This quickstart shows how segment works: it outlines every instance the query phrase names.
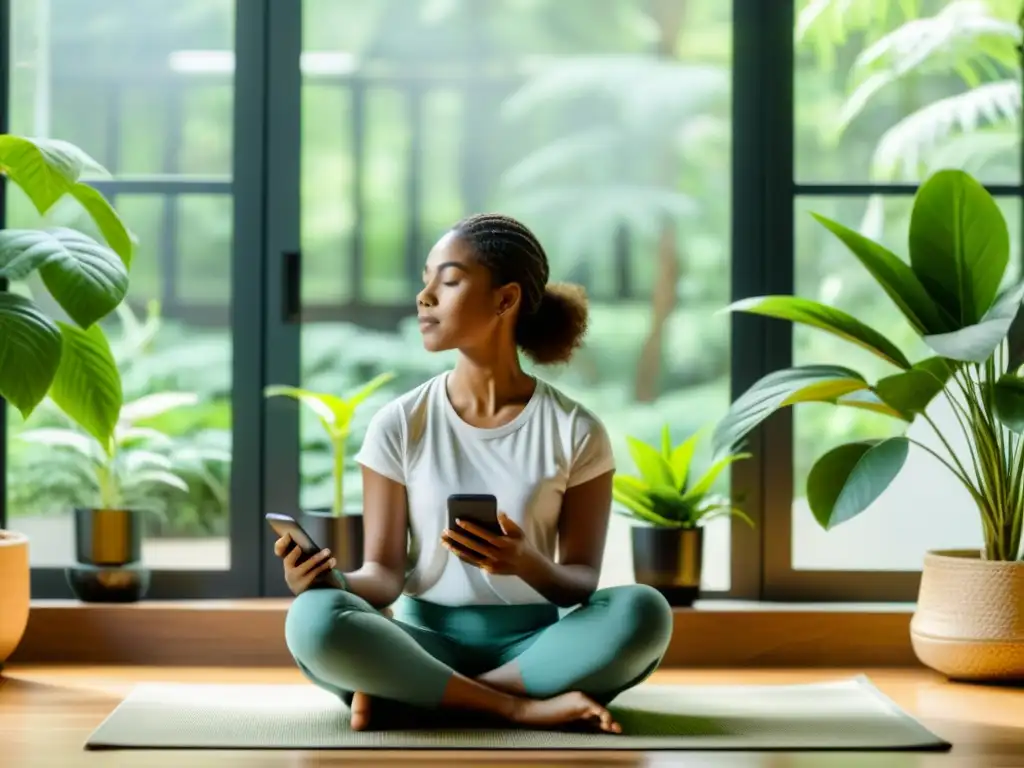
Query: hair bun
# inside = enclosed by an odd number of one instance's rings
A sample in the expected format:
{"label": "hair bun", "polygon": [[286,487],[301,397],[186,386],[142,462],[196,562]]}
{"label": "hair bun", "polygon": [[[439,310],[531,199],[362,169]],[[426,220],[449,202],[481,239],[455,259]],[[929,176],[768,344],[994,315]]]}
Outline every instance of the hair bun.
{"label": "hair bun", "polygon": [[582,346],[588,325],[589,313],[586,292],[582,286],[566,283],[549,283],[545,288],[539,304],[534,314],[520,316],[516,330],[516,342],[533,361],[539,364],[552,364],[569,362],[575,350]]}

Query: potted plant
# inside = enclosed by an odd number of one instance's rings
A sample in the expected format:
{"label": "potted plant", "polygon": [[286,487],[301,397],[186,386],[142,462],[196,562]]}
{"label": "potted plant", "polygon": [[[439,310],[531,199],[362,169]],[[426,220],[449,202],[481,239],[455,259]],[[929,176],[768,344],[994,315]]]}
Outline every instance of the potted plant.
{"label": "potted plant", "polygon": [[635,582],[655,587],[673,606],[690,606],[699,597],[703,562],[703,526],[709,521],[724,515],[736,515],[752,525],[752,521],[726,497],[713,493],[713,486],[721,473],[730,463],[749,457],[744,453],[735,453],[718,458],[701,476],[691,476],[693,458],[702,433],[695,433],[676,446],[672,444],[669,425],[663,425],[660,449],[628,435],[627,443],[639,476],[617,473],[613,480],[613,498],[625,510],[616,510],[634,520],[631,535]]}
{"label": "potted plant", "polygon": [[348,513],[345,506],[344,480],[347,443],[356,409],[375,392],[394,378],[393,373],[384,373],[377,376],[346,398],[327,393],[312,391],[285,385],[274,385],[266,388],[265,397],[289,397],[306,406],[315,414],[325,433],[331,456],[331,481],[332,499],[329,507],[304,509],[299,512],[299,523],[319,545],[330,549],[337,560],[337,568],[342,571],[355,570],[362,566],[363,546],[363,523],[361,515]]}
{"label": "potted plant", "polygon": [[[107,172],[81,149],[64,141],[0,134],[0,173],[29,200],[40,216],[46,216],[59,201],[72,199],[79,204],[98,233],[98,239],[68,227],[0,230],[0,349],[0,395],[27,419],[47,396],[106,449],[110,447],[121,402],[121,381],[98,322],[110,314],[126,297],[135,242],[119,216],[99,191],[80,180],[87,169],[103,175]],[[27,622],[29,600],[28,543],[24,536],[5,530],[0,535],[0,664],[6,659],[20,640]],[[32,300],[20,294],[6,291],[7,286],[37,273],[46,291],[69,318],[69,322],[54,320]]]}
{"label": "potted plant", "polygon": [[28,456],[29,466],[17,481],[26,491],[18,496],[29,503],[28,489],[38,489],[50,504],[63,503],[73,506],[76,564],[66,569],[66,578],[76,597],[87,602],[131,602],[143,599],[149,587],[149,571],[141,561],[147,514],[165,517],[170,506],[190,491],[189,481],[209,482],[211,465],[230,463],[230,452],[219,446],[172,438],[154,426],[161,417],[180,408],[199,404],[198,395],[184,392],[167,392],[145,395],[122,406],[110,449],[105,451],[96,439],[72,423],[24,430],[16,438],[39,449],[38,459]]}
{"label": "potted plant", "polygon": [[[892,367],[892,373],[873,382],[846,366],[804,365],[769,373],[738,398],[716,431],[715,448],[727,452],[776,409],[803,402],[825,402],[844,407],[864,408],[892,417],[907,426],[919,420],[936,435],[936,448],[905,435],[846,443],[823,454],[812,467],[807,480],[807,498],[818,525],[829,530],[859,515],[879,497],[902,469],[912,447],[923,450],[963,485],[980,515],[984,545],[978,550],[931,551],[925,555],[917,607],[911,623],[912,643],[921,662],[952,678],[983,679],[1024,677],[1024,564],[1021,552],[1024,503],[1024,378],[1018,373],[1024,357],[1023,281],[1006,282],[1011,247],[1007,225],[995,201],[976,179],[959,170],[942,170],[927,178],[915,196],[909,225],[908,262],[861,234],[820,215],[814,217],[844,243],[900,311],[930,351],[922,360],[912,361],[886,336],[846,313],[820,303],[793,296],[756,297],[733,303],[730,309],[808,325],[872,352]],[[927,411],[941,395],[955,416],[955,434],[946,434]],[[950,445],[961,438],[967,447],[961,456]]]}

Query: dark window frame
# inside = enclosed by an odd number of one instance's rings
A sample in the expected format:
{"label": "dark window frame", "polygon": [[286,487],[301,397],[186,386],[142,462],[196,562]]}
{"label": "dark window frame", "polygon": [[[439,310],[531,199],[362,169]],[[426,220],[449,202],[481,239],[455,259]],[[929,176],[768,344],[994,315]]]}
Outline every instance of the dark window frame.
{"label": "dark window frame", "polygon": [[[233,173],[231,179],[169,180],[156,177],[103,182],[105,193],[232,193],[234,202],[231,322],[233,337],[233,456],[231,488],[231,569],[226,571],[155,571],[150,598],[169,599],[282,596],[286,594],[263,513],[294,507],[299,491],[298,415],[291,409],[268,409],[261,393],[266,382],[298,381],[300,369],[300,325],[283,311],[285,287],[281,278],[289,254],[300,252],[299,208],[302,4],[252,0],[236,4]],[[770,293],[792,294],[794,287],[794,205],[800,196],[909,195],[917,185],[797,184],[794,177],[794,3],[766,3],[761,0],[733,0],[732,133],[731,299]],[[731,588],[705,594],[709,598],[800,601],[914,601],[921,573],[885,571],[800,571],[792,569],[793,415],[788,409],[773,416],[750,436],[755,458],[732,469],[732,489],[756,523],[753,530],[736,519],[731,528]],[[731,394],[734,399],[766,373],[792,365],[792,328],[788,324],[744,315],[731,317]],[[32,569],[32,591],[35,598],[70,598],[62,569]],[[0,528],[6,522],[6,410],[0,400]],[[335,309],[308,307],[304,320],[363,316],[369,310],[355,303]],[[10,0],[0,0],[0,60],[7,61],[9,52]],[[8,81],[0,76],[0,133],[7,128]],[[1023,184],[990,187],[993,194],[1024,198]],[[3,187],[0,182],[0,228],[4,218]]]}

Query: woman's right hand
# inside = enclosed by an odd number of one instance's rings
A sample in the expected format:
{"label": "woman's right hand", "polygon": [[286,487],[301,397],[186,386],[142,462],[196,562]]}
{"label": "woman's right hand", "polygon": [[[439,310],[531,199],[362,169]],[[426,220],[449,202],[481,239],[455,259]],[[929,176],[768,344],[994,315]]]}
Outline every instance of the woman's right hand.
{"label": "woman's right hand", "polygon": [[323,550],[301,563],[297,562],[302,553],[297,545],[293,546],[289,534],[285,534],[275,542],[274,549],[275,554],[283,560],[284,576],[287,585],[293,594],[297,596],[308,589],[316,578],[321,574],[335,567],[336,559],[332,557],[328,548]]}

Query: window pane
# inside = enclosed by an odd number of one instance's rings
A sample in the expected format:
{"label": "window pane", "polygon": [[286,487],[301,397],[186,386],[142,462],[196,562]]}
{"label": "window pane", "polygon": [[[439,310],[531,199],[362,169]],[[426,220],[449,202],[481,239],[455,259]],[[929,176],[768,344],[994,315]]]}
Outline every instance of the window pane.
{"label": "window pane", "polygon": [[[454,358],[426,354],[413,319],[422,265],[433,242],[463,214],[498,209],[522,219],[539,235],[551,258],[552,279],[583,283],[592,299],[592,322],[587,345],[569,367],[536,372],[598,412],[610,429],[622,472],[633,471],[625,440],[627,434],[654,442],[667,421],[676,440],[712,422],[729,402],[729,323],[713,315],[729,301],[731,16],[728,2],[660,3],[657,16],[639,0],[543,0],[534,3],[414,2],[398,4],[306,0],[304,8],[302,194],[305,309],[338,321],[303,326],[303,386],[346,393],[381,371],[395,371],[399,378],[358,411],[348,454],[361,442],[366,422],[380,404],[450,366]],[[330,455],[315,415],[302,413],[303,507],[330,505]],[[708,589],[729,588],[729,523],[723,519],[709,526],[704,581]],[[605,562],[604,583],[633,581],[628,522],[617,516],[612,523]],[[350,457],[345,485],[349,508],[361,509],[360,473]],[[662,61],[650,52],[661,48],[673,52]]]}
{"label": "window pane", "polygon": [[[143,562],[163,569],[228,569],[228,521],[230,472],[231,378],[230,285],[232,204],[230,185],[233,121],[233,78],[223,63],[234,48],[234,1],[224,0],[12,0],[11,132],[24,135],[57,137],[78,144],[113,173],[112,186],[103,188],[138,238],[128,303],[102,322],[120,365],[127,402],[174,392],[182,396],[148,400],[150,404],[177,402],[172,410],[153,409],[141,424],[172,439],[144,445],[145,450],[163,454],[169,472],[183,482],[187,491],[160,483],[137,483],[132,505],[148,510]],[[29,443],[23,435],[43,425],[71,431],[76,428],[48,402],[24,424],[16,411],[8,409],[8,513],[10,526],[30,535],[33,567],[61,567],[74,562],[73,507],[101,505],[95,490],[97,468],[81,464],[75,455]],[[11,186],[6,219],[11,227],[41,225],[27,201]],[[75,204],[60,204],[50,221],[82,227],[98,237]],[[15,290],[30,290],[48,310],[61,315],[35,278]],[[157,193],[133,186],[140,175],[168,181]],[[140,457],[139,447],[122,446],[119,456],[124,463]],[[139,475],[122,474],[123,488]],[[205,188],[193,189],[198,176]]]}
{"label": "window pane", "polygon": [[[820,456],[837,445],[860,439],[883,438],[905,432],[904,423],[881,415],[822,404],[801,404],[794,409],[795,428],[794,447],[795,478],[792,526],[792,568],[819,570],[918,570],[925,550],[946,547],[981,547],[981,523],[971,499],[955,477],[924,450],[913,447],[905,468],[885,493],[866,512],[826,533],[812,517],[806,498],[806,480],[811,467]],[[933,355],[856,258],[809,214],[815,212],[850,226],[879,241],[904,259],[908,259],[906,240],[913,197],[876,198],[802,198],[797,201],[796,228],[796,294],[842,309],[873,327],[897,344],[913,362]],[[794,364],[831,364],[847,366],[863,374],[871,382],[898,370],[870,353],[823,332],[794,325]],[[1020,273],[1021,204],[1018,198],[998,199],[1011,234],[1011,263],[1008,280]],[[946,437],[956,445],[961,443],[959,427],[945,400],[940,398],[928,412]],[[945,456],[940,442],[927,424],[918,420],[909,428],[909,435]]]}
{"label": "window pane", "polygon": [[803,183],[844,183],[922,180],[941,166],[967,169],[986,183],[1017,183],[1021,180],[1020,81],[1018,2],[1009,0],[982,3],[927,0],[912,3],[857,0],[830,3],[813,0],[796,0],[795,69],[796,179]]}

